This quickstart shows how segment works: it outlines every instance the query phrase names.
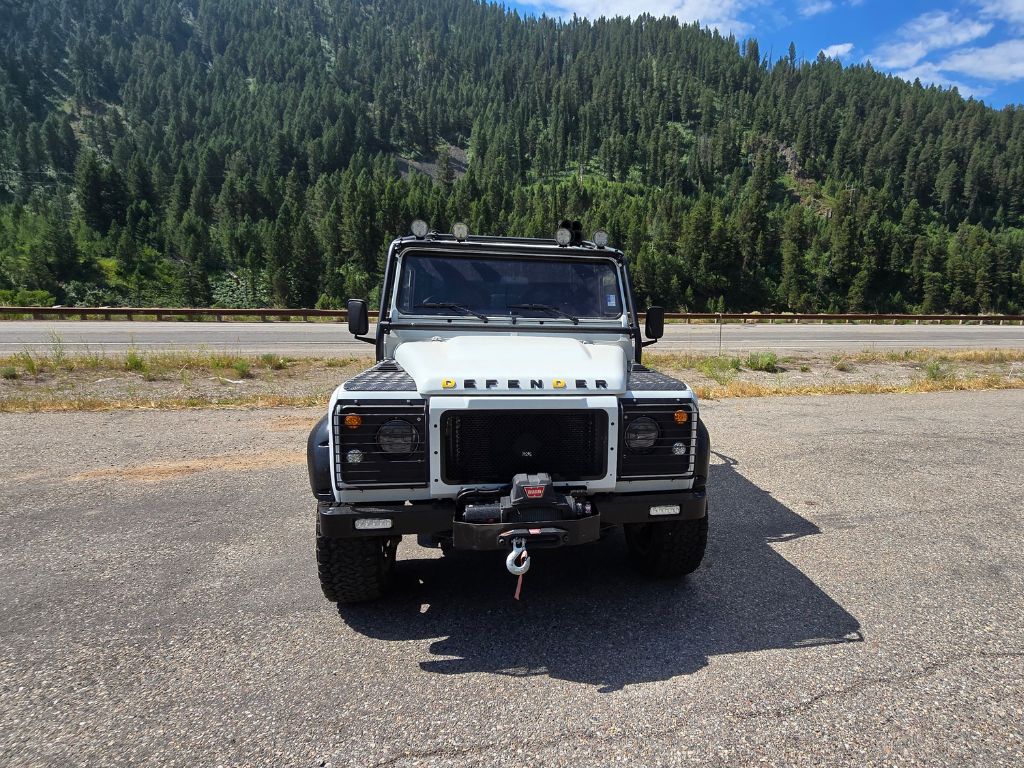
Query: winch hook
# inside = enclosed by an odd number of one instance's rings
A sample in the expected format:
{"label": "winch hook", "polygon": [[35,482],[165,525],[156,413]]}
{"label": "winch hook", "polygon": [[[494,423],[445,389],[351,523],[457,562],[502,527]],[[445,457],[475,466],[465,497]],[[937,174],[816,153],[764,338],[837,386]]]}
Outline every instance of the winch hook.
{"label": "winch hook", "polygon": [[[526,550],[526,541],[522,538],[516,538],[512,540],[512,550],[506,558],[506,567],[510,574],[517,576],[521,576],[528,572],[530,565],[530,557]],[[518,564],[516,563],[522,556],[522,562]]]}

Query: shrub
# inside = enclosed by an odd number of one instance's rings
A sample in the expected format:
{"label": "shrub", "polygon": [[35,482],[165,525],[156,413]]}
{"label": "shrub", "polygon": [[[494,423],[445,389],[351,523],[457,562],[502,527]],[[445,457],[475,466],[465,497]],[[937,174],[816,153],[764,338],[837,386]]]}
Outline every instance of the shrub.
{"label": "shrub", "polygon": [[287,361],[282,357],[271,353],[267,353],[260,356],[261,363],[266,367],[273,370],[281,370],[287,367]]}
{"label": "shrub", "polygon": [[952,378],[952,372],[937,360],[931,360],[925,364],[924,369],[925,375],[928,380],[935,381],[943,381]]}
{"label": "shrub", "polygon": [[240,379],[250,378],[251,374],[251,365],[249,361],[243,358],[238,358],[232,363],[231,367]]}
{"label": "shrub", "polygon": [[0,371],[0,377],[6,380],[13,380],[17,379],[19,375],[16,369],[12,366],[4,366]]}
{"label": "shrub", "polygon": [[133,347],[127,351],[125,359],[125,369],[134,372],[144,373],[148,367],[145,358],[138,350]]}
{"label": "shrub", "polygon": [[751,370],[773,373],[778,372],[778,360],[777,355],[773,352],[757,352],[749,354],[746,360],[746,366]]}
{"label": "shrub", "polygon": [[54,305],[56,300],[54,296],[45,290],[33,290],[19,289],[17,290],[0,290],[0,305],[5,306],[38,306],[49,307]]}

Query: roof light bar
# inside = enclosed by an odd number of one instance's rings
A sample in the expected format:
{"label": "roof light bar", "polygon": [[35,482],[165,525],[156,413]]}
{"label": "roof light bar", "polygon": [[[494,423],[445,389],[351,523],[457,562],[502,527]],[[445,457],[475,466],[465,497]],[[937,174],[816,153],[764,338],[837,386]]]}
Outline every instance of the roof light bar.
{"label": "roof light bar", "polygon": [[415,219],[411,225],[411,233],[418,239],[424,239],[426,236],[429,230],[428,224],[424,221],[420,219]]}

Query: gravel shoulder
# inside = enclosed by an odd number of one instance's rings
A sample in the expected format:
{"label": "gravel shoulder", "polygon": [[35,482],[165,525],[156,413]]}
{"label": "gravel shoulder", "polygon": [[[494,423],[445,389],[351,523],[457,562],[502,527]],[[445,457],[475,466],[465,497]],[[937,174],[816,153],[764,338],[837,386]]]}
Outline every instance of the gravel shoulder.
{"label": "gravel shoulder", "polygon": [[380,604],[338,612],[318,595],[312,553],[312,512],[303,463],[305,433],[322,409],[0,414],[0,635],[0,763],[15,765],[606,765],[1019,765],[1024,759],[1024,513],[1020,500],[1024,391],[971,393],[734,399],[703,406],[715,448],[711,536],[706,563],[685,583],[646,582],[628,571],[622,540],[615,535],[592,547],[538,554],[518,604],[500,557],[448,561],[405,540],[399,550],[399,591]]}

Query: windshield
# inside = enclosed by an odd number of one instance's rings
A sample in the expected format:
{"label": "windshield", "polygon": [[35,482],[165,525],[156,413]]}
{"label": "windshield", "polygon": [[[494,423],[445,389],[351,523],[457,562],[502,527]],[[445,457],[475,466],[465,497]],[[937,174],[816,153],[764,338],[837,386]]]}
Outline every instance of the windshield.
{"label": "windshield", "polygon": [[622,315],[621,294],[617,273],[613,264],[607,261],[536,259],[525,257],[479,257],[447,256],[413,253],[403,257],[396,307],[404,314],[433,315],[455,315],[514,316],[551,319],[616,318]]}

